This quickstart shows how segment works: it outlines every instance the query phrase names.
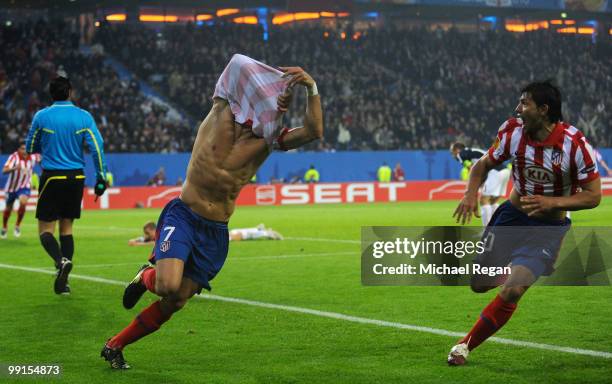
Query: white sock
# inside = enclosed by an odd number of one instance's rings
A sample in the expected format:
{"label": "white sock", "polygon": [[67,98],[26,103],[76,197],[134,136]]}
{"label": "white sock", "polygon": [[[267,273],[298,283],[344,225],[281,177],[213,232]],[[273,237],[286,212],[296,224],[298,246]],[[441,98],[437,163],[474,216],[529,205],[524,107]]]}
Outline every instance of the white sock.
{"label": "white sock", "polygon": [[496,203],[492,205],[491,216],[493,215],[499,206],[500,205]]}
{"label": "white sock", "polygon": [[491,217],[492,213],[492,206],[488,204],[481,206],[481,217],[483,225],[483,227],[487,225]]}

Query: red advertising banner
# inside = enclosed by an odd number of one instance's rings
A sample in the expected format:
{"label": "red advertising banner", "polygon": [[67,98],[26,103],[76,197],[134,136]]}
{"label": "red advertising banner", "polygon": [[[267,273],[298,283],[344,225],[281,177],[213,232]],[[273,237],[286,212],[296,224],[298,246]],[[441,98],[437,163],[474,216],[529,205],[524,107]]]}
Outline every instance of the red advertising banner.
{"label": "red advertising banner", "polygon": [[[465,191],[466,182],[454,180],[439,180],[437,181],[413,181],[384,183],[370,182],[339,183],[299,184],[274,184],[264,185],[250,184],[244,187],[237,200],[237,205],[297,205],[310,204],[415,201],[458,200]],[[84,191],[83,204],[83,209],[119,209],[142,208],[162,208],[167,202],[180,195],[181,187],[165,187],[114,187],[107,189],[106,193],[95,201],[95,195],[92,188],[88,188]],[[612,178],[602,178],[602,190],[604,195],[612,195]],[[37,194],[35,190],[28,200],[27,210],[34,210],[37,202]],[[4,210],[5,200],[5,193],[0,190],[0,210]],[[507,193],[511,190],[511,183],[509,183]],[[19,203],[14,206],[15,210]]]}

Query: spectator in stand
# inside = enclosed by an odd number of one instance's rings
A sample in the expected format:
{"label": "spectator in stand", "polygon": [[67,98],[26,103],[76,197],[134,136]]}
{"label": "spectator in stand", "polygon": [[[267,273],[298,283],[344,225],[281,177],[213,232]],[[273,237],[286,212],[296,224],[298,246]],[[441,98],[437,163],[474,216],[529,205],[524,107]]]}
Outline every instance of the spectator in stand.
{"label": "spectator in stand", "polygon": [[[40,109],[51,104],[51,100],[46,91],[49,81],[59,73],[69,76],[77,91],[72,98],[74,104],[93,113],[98,126],[104,135],[107,152],[170,152],[185,151],[191,148],[194,138],[192,125],[168,114],[168,108],[153,103],[141,93],[137,82],[121,81],[113,69],[104,64],[104,49],[94,49],[88,56],[80,52],[68,24],[61,22],[39,21],[0,27],[0,48],[3,53],[0,62],[0,152],[6,152],[18,144],[18,138],[26,135],[34,114]],[[143,133],[153,140],[141,140]]]}
{"label": "spectator in stand", "polygon": [[338,126],[338,133],[337,137],[338,149],[349,150],[350,148],[351,135],[349,130],[341,123],[339,123]]}
{"label": "spectator in stand", "polygon": [[[361,30],[358,39],[342,39],[343,26],[333,30],[315,22],[270,26],[268,40],[264,42],[260,25],[217,24],[213,26],[167,25],[158,30],[137,23],[104,25],[96,29],[93,54],[84,56],[74,44],[74,36],[66,22],[40,22],[0,27],[0,151],[7,153],[17,146],[19,138],[24,136],[34,113],[51,102],[44,91],[50,78],[61,65],[81,92],[74,97],[75,104],[92,112],[104,136],[108,152],[144,152],[167,153],[190,151],[193,143],[195,125],[176,117],[167,107],[154,103],[141,93],[138,81],[123,81],[104,61],[106,51],[122,62],[139,78],[146,81],[193,121],[199,121],[212,106],[211,94],[202,93],[201,89],[214,89],[217,68],[222,67],[229,53],[240,52],[269,63],[285,62],[288,56],[298,61],[317,78],[321,78],[320,93],[334,96],[326,100],[324,119],[326,129],[324,141],[305,147],[306,150],[331,151],[335,150],[444,149],[447,142],[461,141],[472,147],[489,147],[501,116],[511,116],[514,106],[503,95],[514,92],[525,77],[523,67],[546,78],[555,78],[572,97],[565,102],[564,116],[602,147],[611,147],[612,95],[612,45],[606,37],[558,34],[553,29],[517,34],[500,31],[461,32],[455,29],[433,31],[426,27],[407,29],[395,24]],[[285,117],[290,126],[299,125],[300,113],[289,110]],[[298,94],[295,102],[302,103],[304,95]]]}
{"label": "spectator in stand", "polygon": [[[605,128],[612,115],[607,105],[612,105],[612,78],[606,74],[612,65],[612,46],[604,39],[593,40],[588,36],[568,36],[551,30],[517,34],[493,31],[463,33],[455,29],[432,31],[426,27],[407,29],[391,25],[363,30],[358,39],[341,39],[340,30],[329,30],[315,23],[296,23],[270,27],[269,41],[263,41],[261,27],[244,25],[216,25],[212,27],[169,25],[160,33],[139,25],[116,25],[100,28],[99,37],[109,51],[128,51],[128,64],[145,78],[161,73],[160,91],[169,94],[171,85],[170,76],[177,71],[182,74],[183,87],[177,101],[198,119],[210,106],[210,95],[203,96],[199,90],[214,85],[213,69],[222,65],[226,51],[241,52],[271,63],[280,62],[282,57],[294,57],[316,76],[325,79],[320,92],[335,96],[326,104],[325,125],[334,128],[326,131],[325,145],[310,146],[310,150],[348,149],[348,144],[355,149],[442,149],[446,142],[460,140],[471,146],[489,146],[500,115],[510,116],[514,106],[501,96],[514,91],[525,75],[520,69],[537,60],[533,72],[558,79],[573,96],[563,113],[570,119],[586,125],[589,136],[599,136],[601,146],[612,146],[612,131]],[[527,45],[531,52],[544,52],[535,60],[523,50]],[[349,143],[342,137],[346,129],[351,133]],[[299,115],[290,112],[287,117],[290,122]],[[157,58],[161,56],[169,58],[160,64]],[[475,111],[482,105],[487,106],[477,115]],[[215,49],[210,48],[210,41],[215,41]],[[509,54],[499,56],[501,50]]]}
{"label": "spectator in stand", "polygon": [[318,183],[320,179],[320,175],[318,170],[316,169],[314,165],[310,165],[310,168],[305,172],[304,177],[304,182],[309,183]]}
{"label": "spectator in stand", "polygon": [[164,167],[160,167],[153,177],[148,181],[147,185],[150,186],[161,186],[165,184],[166,178],[165,173],[165,169]]}
{"label": "spectator in stand", "polygon": [[378,182],[390,182],[391,180],[392,175],[392,171],[390,167],[388,166],[386,162],[383,162],[381,166],[378,168],[377,175]]}
{"label": "spectator in stand", "polygon": [[393,171],[393,180],[396,181],[404,181],[405,179],[405,174],[402,168],[400,163],[396,163],[395,167]]}

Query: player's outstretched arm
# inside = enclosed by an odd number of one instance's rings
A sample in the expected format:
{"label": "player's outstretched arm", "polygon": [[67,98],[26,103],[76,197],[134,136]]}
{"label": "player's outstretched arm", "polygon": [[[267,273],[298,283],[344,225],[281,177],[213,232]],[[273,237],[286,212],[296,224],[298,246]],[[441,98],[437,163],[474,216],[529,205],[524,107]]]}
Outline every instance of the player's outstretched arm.
{"label": "player's outstretched arm", "polygon": [[489,171],[494,168],[496,164],[490,159],[488,154],[486,154],[471,167],[467,189],[464,196],[454,212],[453,215],[457,223],[465,224],[470,222],[473,215],[479,218],[478,195],[478,190],[486,178]]}
{"label": "player's outstretched arm", "polygon": [[14,166],[9,166],[11,165],[7,164],[3,166],[2,171],[3,174],[10,173],[18,169],[18,167]]}
{"label": "player's outstretched arm", "polygon": [[[300,67],[279,67],[284,72],[283,77],[289,77],[287,87],[289,91],[296,85],[300,85],[305,87],[308,95],[303,127],[299,127],[284,131],[278,139],[278,144],[281,149],[287,150],[296,148],[323,137],[323,121],[320,97],[314,79]],[[279,97],[278,107],[280,111],[286,112],[291,101],[291,93],[286,93]]]}
{"label": "player's outstretched arm", "polygon": [[605,170],[606,172],[606,176],[612,176],[612,172],[607,163],[602,159],[601,161],[600,159],[600,163]]}
{"label": "player's outstretched arm", "polygon": [[155,244],[155,241],[151,240],[152,241],[146,241],[141,237],[137,238],[131,239],[128,241],[128,245],[131,246],[138,246],[151,245]]}

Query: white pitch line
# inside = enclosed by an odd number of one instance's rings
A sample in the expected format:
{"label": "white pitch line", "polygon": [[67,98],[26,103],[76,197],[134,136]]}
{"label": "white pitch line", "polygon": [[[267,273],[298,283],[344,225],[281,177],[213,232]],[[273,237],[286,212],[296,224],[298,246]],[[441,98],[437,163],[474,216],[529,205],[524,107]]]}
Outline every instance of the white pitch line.
{"label": "white pitch line", "polygon": [[[287,259],[288,258],[315,257],[324,257],[344,255],[359,255],[355,252],[334,252],[330,253],[310,253],[300,254],[278,255],[244,257],[228,256],[229,261],[237,260],[241,261],[262,260]],[[119,266],[138,265],[142,265],[145,261],[125,263],[90,264],[78,264],[74,265],[79,269],[84,268],[99,268]],[[55,270],[55,267],[36,267],[36,268],[48,270]]]}
{"label": "white pitch line", "polygon": [[[351,322],[413,331],[452,337],[463,337],[464,333],[435,328],[407,324],[354,316],[333,312],[323,311],[299,307],[282,305],[257,301],[208,294],[195,296],[200,299],[209,299],[218,301],[227,302],[290,312],[306,314],[315,316]],[[509,345],[588,356],[612,359],[612,353],[608,352],[547,344],[502,338],[496,337],[488,338],[489,341]],[[125,286],[125,282],[86,275],[70,274],[71,278],[108,284],[121,286]],[[1,268],[48,274],[55,274],[55,272],[37,268],[33,268],[0,263]]]}
{"label": "white pitch line", "polygon": [[228,257],[228,260],[238,260],[245,261],[256,260],[285,259],[290,258],[313,257],[327,256],[346,255],[359,255],[359,252],[350,252],[345,252],[318,253],[293,254],[285,255],[256,256],[248,257]]}
{"label": "white pitch line", "polygon": [[361,244],[361,240],[355,240],[337,239],[323,238],[301,237],[286,237],[283,239],[290,240],[310,241],[321,242],[327,242],[344,243],[357,244]]}
{"label": "white pitch line", "polygon": [[[342,243],[349,244],[361,244],[361,240],[341,239],[324,238],[308,237],[284,237],[285,240],[309,241],[318,242]],[[116,231],[122,231],[120,232],[130,231],[136,233],[135,228],[128,227],[106,226],[79,225],[74,227],[76,232],[80,230],[92,230],[99,231],[103,230]],[[37,225],[36,224],[22,224],[22,226],[29,227],[27,226],[34,227]]]}
{"label": "white pitch line", "polygon": [[[103,268],[107,267],[124,266],[129,266],[142,265],[146,263],[146,261],[139,261],[141,262],[119,263],[97,264],[78,264],[74,265],[79,269],[84,268]],[[35,269],[39,269],[56,271],[56,267],[39,267]]]}

